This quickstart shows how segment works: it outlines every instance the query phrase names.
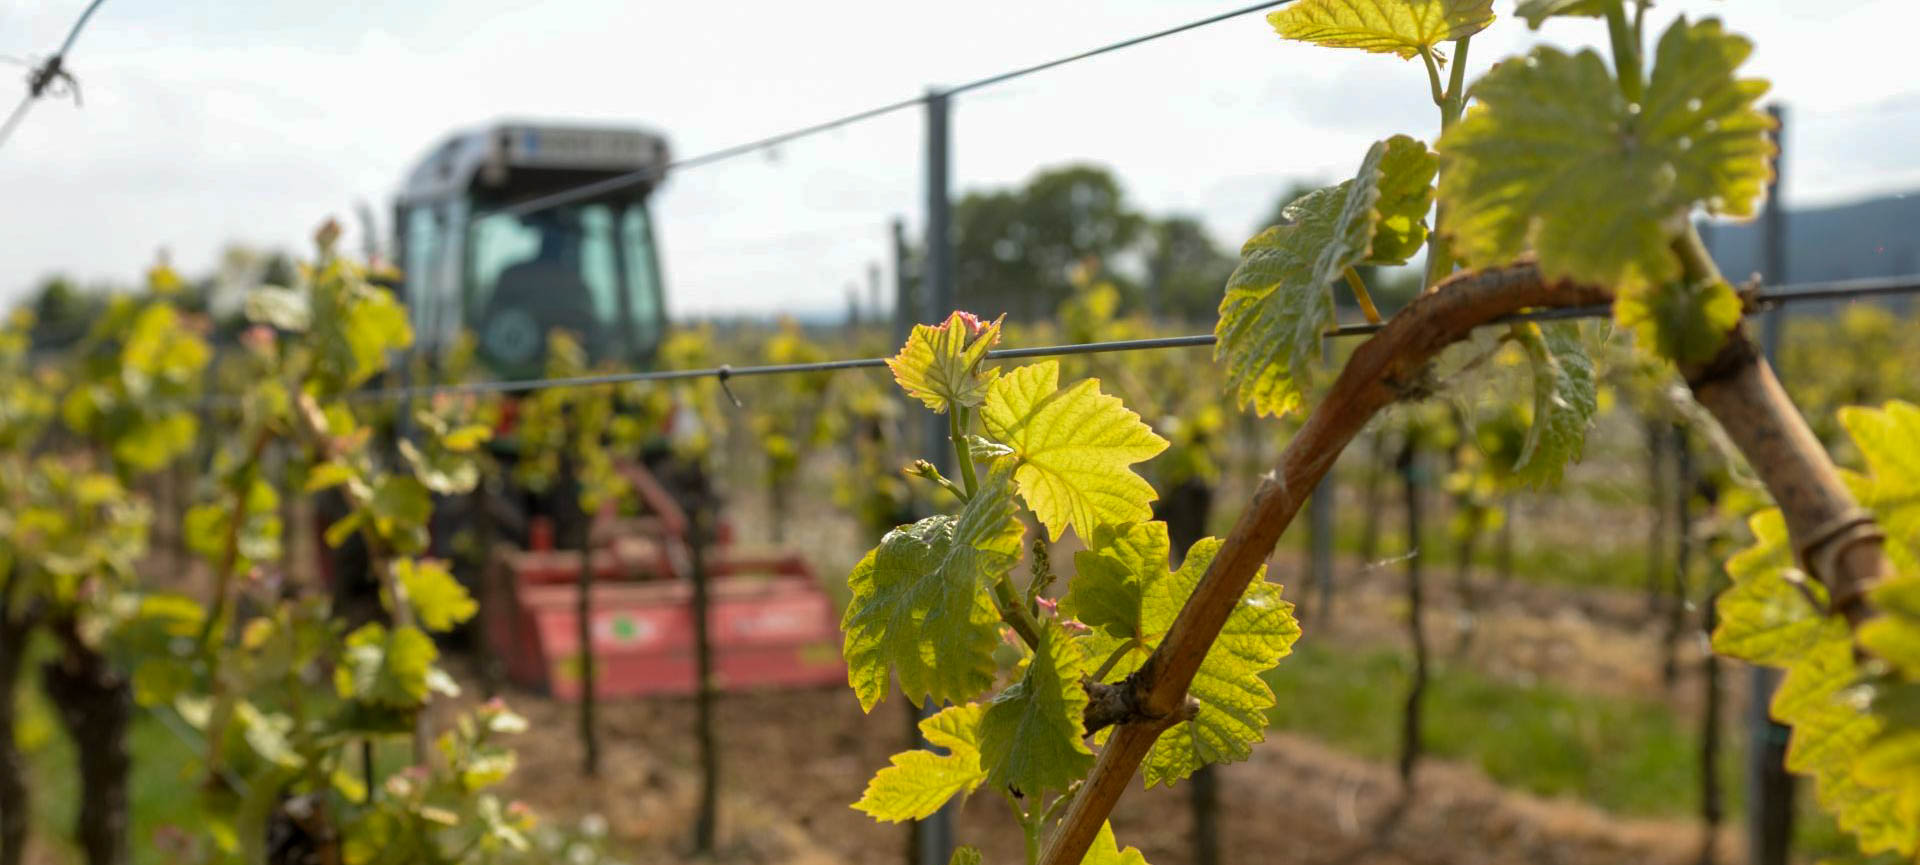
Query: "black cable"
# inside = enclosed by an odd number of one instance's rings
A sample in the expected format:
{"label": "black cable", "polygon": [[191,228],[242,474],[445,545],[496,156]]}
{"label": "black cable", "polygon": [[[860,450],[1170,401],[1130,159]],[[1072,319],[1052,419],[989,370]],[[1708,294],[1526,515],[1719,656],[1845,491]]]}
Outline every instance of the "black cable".
{"label": "black cable", "polygon": [[30,75],[28,92],[10,114],[4,124],[0,124],[0,146],[3,146],[23,119],[32,103],[43,95],[49,86],[55,81],[62,80],[72,83],[73,79],[64,67],[65,56],[72,48],[84,27],[104,0],[92,0],[73,24],[58,50]]}
{"label": "black cable", "polygon": [[[871,357],[820,362],[745,366],[724,365],[697,369],[642,371],[514,381],[502,380],[378,389],[354,393],[349,399],[370,401],[395,400],[439,395],[523,393],[551,389],[712,378],[723,379],[885,367],[888,357]],[[1782,304],[1920,293],[1920,275],[1783,286],[1758,290],[1752,297],[1756,310]],[[1013,359],[1211,346],[1217,341],[1213,334],[1190,335],[1004,349],[988,352],[989,359]],[[1601,318],[1611,316],[1611,305],[1597,305],[1545,309],[1511,315],[1487,322],[1493,324]],[[1372,335],[1386,324],[1355,323],[1336,326],[1327,336],[1338,338]]]}
{"label": "black cable", "polygon": [[598,181],[525,200],[484,212],[482,216],[500,214],[519,216],[603,195],[659,180],[668,173],[724,161],[924,104],[935,94],[949,96],[998,84],[1057,67],[1141,44],[1254,12],[1282,5],[1292,0],[1265,0],[1259,3],[1150,33],[1130,38],[1057,59],[992,75],[931,93],[890,103],[740,144],[665,163],[657,167],[641,169]]}

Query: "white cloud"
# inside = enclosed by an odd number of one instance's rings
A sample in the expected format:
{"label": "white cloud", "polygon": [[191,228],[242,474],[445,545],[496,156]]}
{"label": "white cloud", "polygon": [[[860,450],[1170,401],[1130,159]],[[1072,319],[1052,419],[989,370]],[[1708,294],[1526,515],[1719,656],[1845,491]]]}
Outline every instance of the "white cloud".
{"label": "white cloud", "polygon": [[[348,221],[358,199],[384,205],[406,167],[446,131],[503,115],[642,123],[666,131],[680,155],[692,154],[1216,12],[1221,2],[1124,0],[1099,6],[990,0],[961,7],[863,1],[834,4],[638,4],[599,0],[343,3],[320,7],[199,0],[145,6],[119,0],[103,6],[72,59],[87,105],[42,103],[0,154],[0,296],[16,296],[48,272],[128,280],[164,245],[190,270],[206,270],[227,241],[301,249],[312,226],[329,213]],[[1018,182],[1046,165],[1085,160],[1113,166],[1141,206],[1199,213],[1227,245],[1248,233],[1290,179],[1344,176],[1370,140],[1401,130],[1432,139],[1434,117],[1419,64],[1283,43],[1252,15],[960,97],[954,118],[956,190]],[[920,115],[913,110],[756,156],[673,176],[656,201],[672,305],[677,312],[841,308],[846,287],[887,254],[886,223],[901,214],[917,229],[922,208]],[[1795,108],[1789,139],[1789,198],[1820,203],[1920,185],[1920,102],[1910,101],[1904,36],[1920,28],[1920,4],[1896,0],[1818,3],[1678,1],[1660,4],[1650,26],[1679,13],[1723,15],[1760,43],[1752,63]],[[85,0],[21,0],[0,11],[0,54],[42,53],[59,40]],[[1593,24],[1567,20],[1536,34],[1507,21],[1478,42],[1469,61],[1475,71],[1541,37],[1562,44],[1596,44]]]}

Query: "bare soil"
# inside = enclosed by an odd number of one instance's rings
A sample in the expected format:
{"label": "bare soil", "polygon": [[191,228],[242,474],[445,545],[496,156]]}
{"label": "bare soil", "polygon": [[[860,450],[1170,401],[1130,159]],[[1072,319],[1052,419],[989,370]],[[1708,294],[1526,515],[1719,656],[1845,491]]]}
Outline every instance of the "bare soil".
{"label": "bare soil", "polygon": [[[1381,863],[1696,863],[1702,832],[1692,821],[1621,819],[1574,801],[1523,795],[1504,790],[1473,768],[1435,760],[1422,764],[1410,806],[1389,829],[1380,825],[1402,796],[1391,767],[1351,757],[1300,737],[1274,733],[1249,762],[1221,769],[1220,849],[1223,863]],[[903,861],[907,828],[877,824],[849,807],[890,753],[905,747],[903,709],[887,702],[866,717],[846,690],[726,695],[719,708],[723,786],[720,847],[712,861],[732,863],[891,863]],[[530,695],[509,698],[533,720],[533,732],[516,743],[522,760],[509,791],[548,815],[604,814],[621,853],[642,864],[686,861],[698,790],[690,700],[675,699],[604,706],[606,762],[598,779],[581,778],[572,707]],[[1121,842],[1141,847],[1155,865],[1191,862],[1187,787],[1130,792],[1113,818]],[[1003,803],[983,789],[960,808],[957,837],[984,848],[989,862],[1020,862],[1021,841]],[[1720,849],[1735,854],[1738,840],[1728,835]]]}

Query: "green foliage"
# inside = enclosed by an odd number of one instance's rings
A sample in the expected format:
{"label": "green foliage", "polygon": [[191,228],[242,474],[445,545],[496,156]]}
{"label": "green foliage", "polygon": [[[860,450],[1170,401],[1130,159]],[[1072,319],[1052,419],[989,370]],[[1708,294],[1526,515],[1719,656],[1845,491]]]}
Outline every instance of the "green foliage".
{"label": "green foliage", "polygon": [[438,653],[430,637],[417,628],[402,626],[391,630],[378,623],[368,623],[347,636],[342,665],[334,671],[335,687],[340,697],[384,708],[414,708],[425,702],[429,693],[429,675]]}
{"label": "green foliage", "polygon": [[1144,855],[1136,848],[1130,846],[1123,849],[1119,847],[1110,824],[1103,823],[1101,829],[1087,855],[1082,861],[1083,865],[1147,865]]}
{"label": "green foliage", "polygon": [[980,723],[981,762],[993,787],[1010,789],[1019,795],[1038,795],[1045,791],[1064,791],[1092,767],[1093,755],[1081,738],[1082,718],[1088,699],[1080,683],[1092,670],[1083,646],[1070,638],[1057,622],[1049,620],[1042,625],[1039,642],[1021,677],[987,704]]}
{"label": "green foliage", "polygon": [[987,389],[999,374],[997,369],[980,369],[985,356],[1000,340],[1001,320],[984,323],[969,314],[956,311],[939,326],[915,325],[899,354],[887,361],[896,381],[905,392],[937,413],[944,413],[954,406],[977,408],[986,397]]}
{"label": "green foliage", "polygon": [[[1920,407],[1892,402],[1883,409],[1845,409],[1840,417],[1867,462],[1867,473],[1847,475],[1848,484],[1888,532],[1886,548],[1898,574],[1873,589],[1868,598],[1882,614],[1854,632],[1842,618],[1827,612],[1825,591],[1796,569],[1783,518],[1778,510],[1763,511],[1750,522],[1757,543],[1731,558],[1726,567],[1735,584],[1718,605],[1720,623],[1713,636],[1715,650],[1752,662],[1782,668],[1787,672],[1770,706],[1773,717],[1792,727],[1786,768],[1813,777],[1817,799],[1858,842],[1863,853],[1913,856],[1920,841],[1920,772],[1911,771],[1920,736],[1920,718],[1901,708],[1920,682],[1920,579],[1910,576],[1916,563],[1914,491],[1920,490],[1920,463],[1912,459],[1916,442],[1920,442]],[[1863,667],[1856,661],[1857,648],[1873,653],[1877,665]]]}
{"label": "green foliage", "polygon": [[1322,336],[1333,325],[1334,309],[1328,284],[1358,264],[1401,264],[1426,236],[1425,215],[1432,201],[1431,185],[1437,161],[1423,143],[1406,136],[1395,136],[1370,148],[1355,178],[1309,194],[1286,208],[1289,224],[1270,228],[1246,242],[1241,263],[1227,284],[1216,330],[1215,360],[1224,364],[1240,406],[1250,405],[1261,415],[1278,416],[1299,408],[1306,396],[1310,367],[1318,363]]}
{"label": "green foliage", "polygon": [[394,579],[403,589],[408,600],[423,627],[431,631],[446,632],[472,618],[478,612],[478,605],[463,586],[457,581],[441,560],[402,558],[393,561]]}
{"label": "green foliage", "polygon": [[[1203,765],[1247,759],[1251,745],[1264,739],[1265,713],[1273,704],[1273,695],[1260,676],[1288,653],[1301,632],[1278,586],[1265,582],[1263,570],[1236,604],[1218,638],[1205,657],[1188,693],[1200,703],[1199,715],[1170,729],[1155,743],[1143,766],[1147,786],[1182,780]],[[1094,630],[1082,639],[1091,658],[1118,657],[1103,678],[1115,682],[1137,669],[1165,636],[1218,551],[1221,542],[1210,537],[1195,544],[1176,571],[1168,572],[1169,542],[1164,522],[1103,527],[1087,550],[1075,554],[1076,574],[1061,608]]]}
{"label": "green foliage", "polygon": [[1537,30],[1548,18],[1560,16],[1604,17],[1607,6],[1613,0],[1522,0],[1516,5],[1515,15],[1526,20],[1530,28]]}
{"label": "green foliage", "polygon": [[991,686],[995,667],[991,651],[998,640],[998,615],[987,592],[993,582],[1003,579],[1019,558],[1023,528],[1017,517],[1011,482],[1013,460],[1004,458],[995,463],[981,489],[966,504],[958,516],[937,515],[889,532],[847,578],[853,596],[842,619],[849,679],[865,710],[869,710],[885,696],[891,669],[908,699],[919,704],[923,696],[936,701],[965,701]]}
{"label": "green foliage", "polygon": [[1716,280],[1690,285],[1678,283],[1659,289],[1643,287],[1622,290],[1614,303],[1615,320],[1622,326],[1632,329],[1640,344],[1661,357],[1688,364],[1703,363],[1711,359],[1723,343],[1725,335],[1738,323],[1742,314],[1742,304],[1732,287],[1723,281]]}
{"label": "green foliage", "polygon": [[61,417],[73,433],[100,442],[124,476],[155,472],[184,455],[194,442],[199,427],[191,403],[198,397],[201,374],[211,357],[211,348],[170,303],[163,300],[142,302],[130,297],[115,298],[78,349],[75,367],[77,374],[61,403]]}
{"label": "green foliage", "polygon": [[1281,36],[1329,47],[1358,49],[1373,53],[1391,53],[1408,60],[1445,42],[1467,38],[1488,26],[1493,21],[1492,0],[1323,0],[1298,0],[1268,15],[1269,22]]}
{"label": "green foliage", "polygon": [[970,794],[988,776],[981,763],[980,725],[986,708],[978,703],[950,707],[920,722],[921,733],[930,745],[946,750],[945,755],[927,750],[910,750],[892,756],[892,765],[879,771],[868,785],[863,796],[853,807],[882,822],[899,822],[927,818],[956,795]]}
{"label": "green foliage", "polygon": [[1581,342],[1576,323],[1528,324],[1518,326],[1513,330],[1526,350],[1533,374],[1533,419],[1513,469],[1520,480],[1540,485],[1559,482],[1566,464],[1578,460],[1584,447],[1586,435],[1598,406],[1594,367]]}
{"label": "green foliage", "polygon": [[1058,384],[1058,362],[1050,360],[1022,368],[995,380],[990,386],[980,415],[990,435],[1013,450],[1018,467],[1014,475],[1023,499],[1055,541],[1071,526],[1084,538],[1100,526],[1149,518],[1155,491],[1128,467],[1159,454],[1168,445],[1115,397],[1100,392],[1098,380],[1087,379],[1063,389]]}
{"label": "green foliage", "polygon": [[1644,99],[1636,105],[1623,96],[1602,58],[1591,50],[1569,55],[1549,47],[1536,47],[1523,62],[1500,63],[1471,89],[1477,103],[1437,144],[1447,167],[1440,179],[1440,200],[1449,207],[1442,230],[1454,235],[1457,253],[1471,266],[1503,264],[1531,249],[1547,279],[1579,279],[1628,291],[1667,284],[1680,276],[1681,265],[1671,247],[1696,204],[1727,215],[1749,215],[1770,174],[1769,118],[1752,106],[1768,87],[1763,80],[1735,78],[1735,69],[1752,50],[1748,40],[1724,32],[1715,18],[1692,23],[1681,17],[1661,39]]}

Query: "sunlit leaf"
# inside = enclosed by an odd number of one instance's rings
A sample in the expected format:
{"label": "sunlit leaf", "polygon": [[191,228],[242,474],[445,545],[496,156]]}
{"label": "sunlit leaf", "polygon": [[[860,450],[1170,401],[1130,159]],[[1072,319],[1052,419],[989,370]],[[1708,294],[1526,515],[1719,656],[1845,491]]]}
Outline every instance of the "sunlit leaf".
{"label": "sunlit leaf", "polygon": [[465,587],[456,580],[442,560],[402,558],[392,562],[393,574],[407,594],[412,607],[422,626],[431,631],[445,632],[470,619],[478,610],[478,606]]}
{"label": "sunlit leaf", "polygon": [[975,407],[984,399],[987,387],[999,373],[997,369],[980,369],[986,354],[1000,339],[1001,319],[984,324],[970,314],[956,311],[943,323],[935,326],[915,325],[900,353],[886,362],[902,389],[934,411],[945,413],[951,406]]}
{"label": "sunlit leaf", "polygon": [[1014,475],[1023,499],[1048,532],[1049,538],[1057,541],[1070,525],[1081,537],[1089,537],[1098,525],[1146,519],[1156,495],[1151,486],[1129,468],[1162,452],[1168,445],[1116,397],[1101,392],[1098,379],[1085,379],[1062,390],[1058,384],[1058,361],[1048,360],[1010,372],[991,384],[980,414],[991,437],[1012,448],[1019,467]]}
{"label": "sunlit leaf", "polygon": [[1320,360],[1322,337],[1335,321],[1330,283],[1357,264],[1400,264],[1423,240],[1437,159],[1422,143],[1404,135],[1371,146],[1354,179],[1310,193],[1289,205],[1285,213],[1291,224],[1268,228],[1244,244],[1240,264],[1229,279],[1216,328],[1215,361],[1223,364],[1238,404],[1264,415],[1282,415],[1299,407],[1305,397],[1310,368]]}
{"label": "sunlit leaf", "polygon": [[429,675],[438,652],[430,637],[415,627],[401,627],[390,630],[378,623],[368,623],[347,636],[340,664],[334,672],[336,690],[341,697],[393,708],[411,708],[420,705],[429,693]]}
{"label": "sunlit leaf", "polygon": [[1717,603],[1718,617],[1711,644],[1716,652],[1757,664],[1785,666],[1805,655],[1823,631],[1825,616],[1813,606],[1812,598],[1825,599],[1818,584],[1809,584],[1794,566],[1784,518],[1778,509],[1768,509],[1748,519],[1756,543],[1734,555],[1725,566],[1734,584],[1721,593]]}
{"label": "sunlit leaf", "polygon": [[1082,861],[1082,865],[1149,865],[1144,856],[1137,848],[1130,846],[1123,849],[1119,847],[1110,823],[1103,823],[1099,832]]}
{"label": "sunlit leaf", "polygon": [[1575,279],[1627,290],[1668,283],[1680,275],[1680,262],[1670,247],[1697,204],[1728,215],[1750,215],[1771,173],[1770,119],[1753,105],[1768,87],[1763,80],[1735,78],[1734,71],[1752,50],[1747,39],[1724,32],[1717,19],[1692,22],[1680,17],[1660,40],[1642,104],[1629,105],[1600,55],[1588,49],[1573,56],[1543,45],[1526,57],[1500,63],[1471,89],[1476,102],[1437,144],[1447,167],[1440,175],[1440,196],[1457,253],[1471,266],[1505,264],[1531,249],[1547,279]]}
{"label": "sunlit leaf", "polygon": [[927,818],[955,796],[971,793],[987,777],[980,760],[980,720],[986,708],[978,703],[949,707],[919,723],[928,745],[945,750],[944,754],[919,748],[892,755],[891,766],[881,769],[869,783],[861,799],[852,806],[881,822],[900,822]]}
{"label": "sunlit leaf", "polygon": [[1606,13],[1607,4],[1616,0],[1521,0],[1514,12],[1515,16],[1525,19],[1531,29],[1537,30],[1550,17],[1562,16],[1603,17]]}
{"label": "sunlit leaf", "polygon": [[[1288,654],[1301,631],[1277,585],[1266,582],[1263,568],[1233,609],[1220,634],[1202,662],[1188,693],[1201,705],[1197,718],[1171,727],[1154,744],[1142,767],[1147,786],[1181,780],[1203,765],[1243,760],[1264,736],[1267,712],[1275,698],[1260,675]],[[1206,538],[1192,546],[1178,571],[1168,572],[1168,541],[1165,523],[1153,522],[1102,529],[1087,550],[1075,554],[1076,574],[1061,607],[1067,615],[1092,617],[1093,632],[1081,640],[1096,663],[1115,653],[1124,653],[1105,678],[1113,682],[1137,669],[1164,638],[1221,546],[1219,539]]]}
{"label": "sunlit leaf", "polygon": [[995,667],[991,651],[998,640],[999,617],[988,590],[992,582],[1008,572],[1019,557],[1023,531],[1013,499],[1011,480],[1013,460],[1009,457],[996,462],[958,517],[939,515],[891,531],[858,564],[847,580],[853,596],[843,616],[844,652],[850,681],[864,709],[869,710],[885,696],[891,671],[909,700],[966,701],[992,686]]}
{"label": "sunlit leaf", "polygon": [[1269,22],[1281,36],[1329,47],[1360,49],[1372,53],[1391,53],[1407,59],[1439,44],[1473,35],[1488,26],[1494,18],[1491,0],[1297,0],[1268,15]]}

